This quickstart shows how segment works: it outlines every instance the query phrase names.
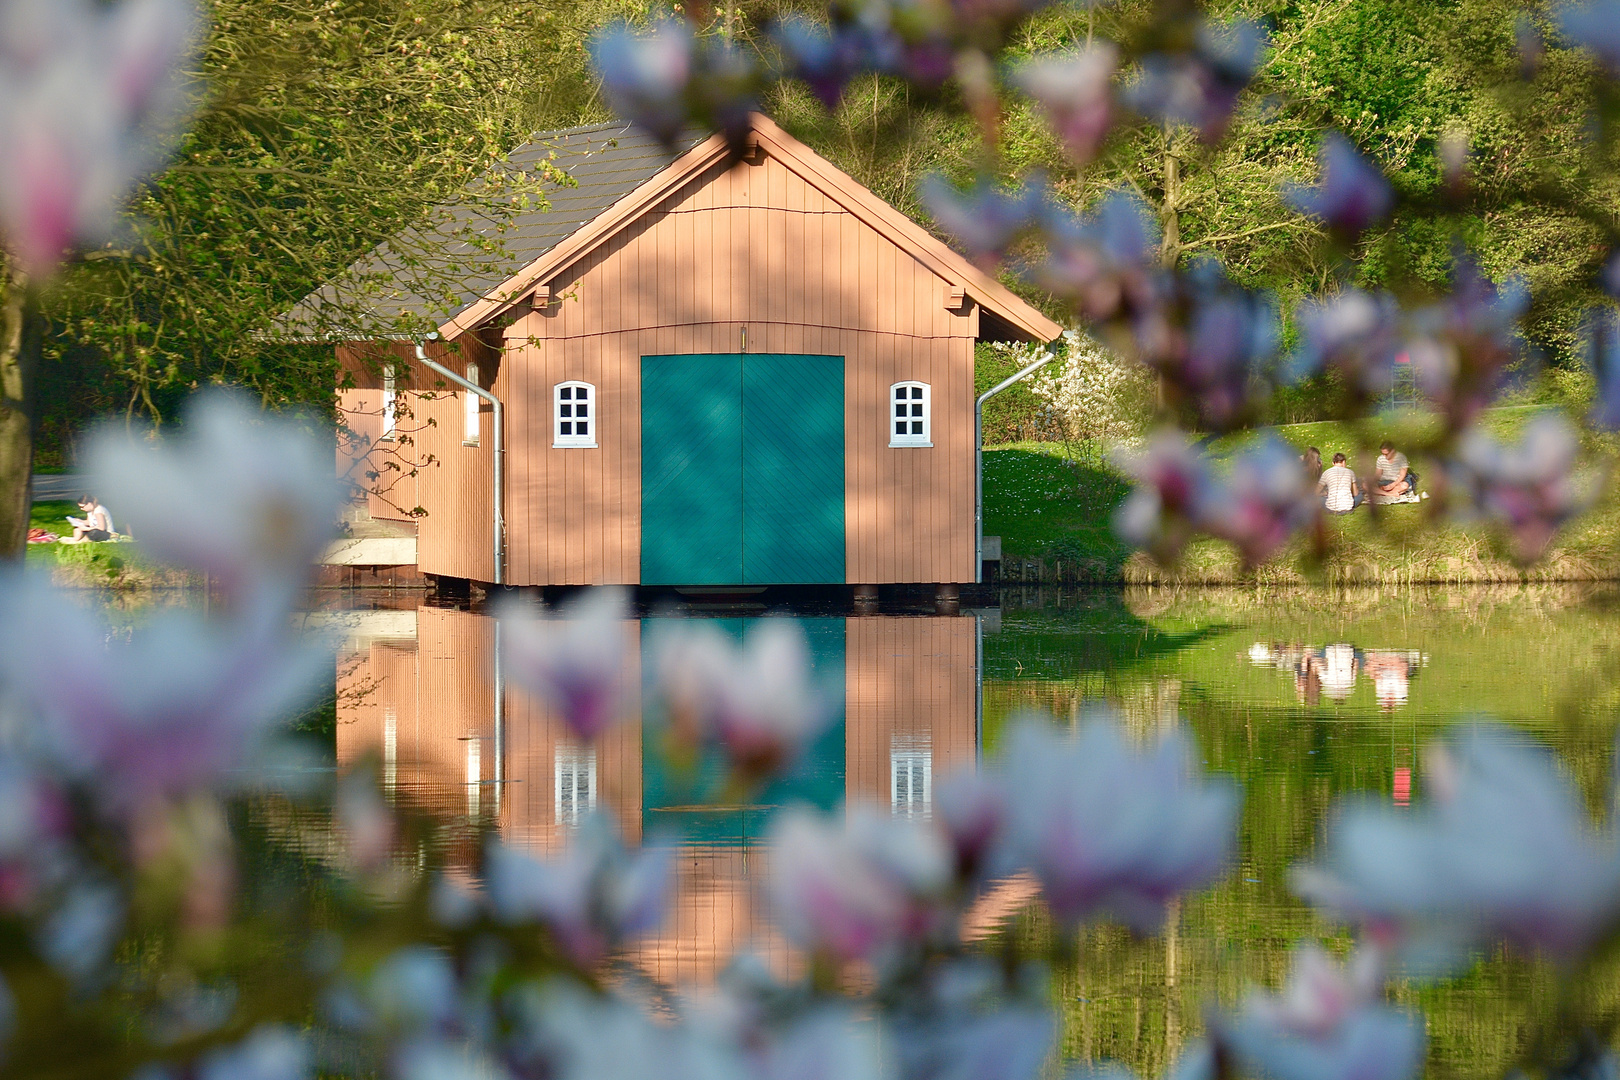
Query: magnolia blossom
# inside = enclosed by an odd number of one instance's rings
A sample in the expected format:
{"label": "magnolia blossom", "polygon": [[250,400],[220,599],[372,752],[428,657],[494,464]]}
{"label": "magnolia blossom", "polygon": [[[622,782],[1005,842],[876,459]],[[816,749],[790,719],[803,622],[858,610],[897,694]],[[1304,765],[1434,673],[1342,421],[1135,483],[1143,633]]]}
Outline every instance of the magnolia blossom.
{"label": "magnolia blossom", "polygon": [[1331,228],[1342,235],[1353,237],[1387,217],[1393,203],[1393,193],[1381,172],[1368,162],[1343,135],[1333,131],[1325,138],[1320,152],[1321,178],[1317,186],[1288,185],[1284,192],[1285,199],[1301,213],[1322,219]]}
{"label": "magnolia blossom", "polygon": [[1610,77],[1620,76],[1620,3],[1615,0],[1586,0],[1586,2],[1566,2],[1556,6],[1554,18],[1560,30],[1575,44],[1592,52],[1607,69]]}
{"label": "magnolia blossom", "polygon": [[1402,347],[1399,305],[1392,295],[1347,289],[1329,298],[1303,300],[1295,311],[1301,342],[1291,365],[1296,378],[1334,369],[1342,375],[1346,386],[1364,401],[1387,394],[1393,385],[1394,366]]}
{"label": "magnolia blossom", "polygon": [[1137,483],[1115,515],[1114,526],[1116,533],[1130,544],[1148,549],[1155,559],[1167,563],[1175,560],[1195,533],[1204,526],[1215,509],[1215,496],[1208,460],[1180,430],[1166,428],[1153,435],[1142,452],[1117,452],[1116,465]]}
{"label": "magnolia blossom", "polygon": [[1458,430],[1473,420],[1494,398],[1501,387],[1507,368],[1517,358],[1520,342],[1517,322],[1528,308],[1529,292],[1522,279],[1513,278],[1498,286],[1482,274],[1473,259],[1459,258],[1452,289],[1444,298],[1411,313],[1406,346],[1419,388],[1444,412],[1451,427]]}
{"label": "magnolia blossom", "polygon": [[1230,477],[1219,487],[1207,516],[1207,530],[1234,543],[1248,567],[1264,562],[1316,516],[1319,505],[1310,484],[1301,469],[1297,452],[1269,433],[1234,457]]}
{"label": "magnolia blossom", "polygon": [[1056,1029],[1052,1013],[1045,1008],[1012,1007],[979,1014],[952,1011],[920,1021],[897,1024],[896,1040],[902,1075],[911,1080],[1032,1080],[1040,1075],[1052,1047]]}
{"label": "magnolia blossom", "polygon": [[70,245],[102,242],[113,234],[119,209],[138,183],[162,161],[167,145],[190,110],[190,93],[180,73],[200,38],[200,17],[191,0],[121,0],[107,5],[84,0],[8,0],[0,5],[0,142],[7,150],[0,162],[0,215],[10,246],[30,273],[50,272]]}
{"label": "magnolia blossom", "polygon": [[86,472],[99,490],[118,493],[117,511],[147,552],[205,574],[249,608],[257,602],[286,605],[335,531],[340,490],[334,476],[330,449],[307,426],[292,419],[267,417],[242,395],[211,390],[191,399],[183,436],[154,443],[105,427],[85,449]]}
{"label": "magnolia blossom", "polygon": [[1252,79],[1266,48],[1266,34],[1258,23],[1249,19],[1234,19],[1224,23],[1203,22],[1198,28],[1194,49],[1184,52],[1151,54],[1143,59],[1138,79],[1126,88],[1126,101],[1139,112],[1172,123],[1183,123],[1197,128],[1205,142],[1216,142],[1225,132],[1238,96]]}
{"label": "magnolia blossom", "polygon": [[[741,1080],[747,1075],[738,1049],[702,1026],[683,1019],[673,1024],[656,1023],[642,1007],[615,997],[587,993],[558,979],[536,988],[526,988],[515,994],[512,1004],[518,1023],[518,1037],[506,1054],[520,1076],[546,1076],[566,1080]],[[504,1074],[492,1071],[457,1071],[443,1076],[498,1076]],[[799,1075],[813,1080],[823,1074],[812,1072]]]}
{"label": "magnolia blossom", "polygon": [[884,1080],[895,1075],[885,1047],[881,1027],[869,1019],[861,1019],[840,1008],[823,1007],[769,1033],[762,1045],[747,1056],[761,1080]]}
{"label": "magnolia blossom", "polygon": [[949,776],[937,786],[934,798],[934,820],[944,831],[956,856],[958,876],[968,880],[975,877],[988,867],[992,855],[1004,832],[1008,811],[1008,793],[992,776],[977,769],[967,769]]}
{"label": "magnolia blossom", "polygon": [[1279,316],[1270,298],[1236,286],[1213,259],[1201,260],[1178,279],[1178,305],[1185,311],[1179,327],[1156,319],[1139,321],[1135,328],[1138,353],[1162,375],[1166,388],[1182,405],[1196,412],[1206,428],[1224,432],[1239,424],[1250,414],[1256,397],[1256,379],[1267,373],[1279,340]]}
{"label": "magnolia blossom", "polygon": [[837,107],[850,80],[858,73],[881,64],[881,54],[871,33],[861,24],[838,24],[829,30],[801,16],[792,16],[777,22],[771,35],[788,59],[790,75],[804,80],[828,109]]}
{"label": "magnolia blossom", "polygon": [[660,845],[633,852],[625,850],[607,819],[595,814],[587,819],[565,853],[549,861],[541,861],[493,841],[486,854],[485,869],[490,908],[495,918],[510,925],[537,919],[550,929],[561,950],[582,967],[599,962],[609,948],[619,941],[653,930],[663,918],[672,881],[673,850]]}
{"label": "magnolia blossom", "polygon": [[699,39],[685,18],[666,15],[643,32],[620,20],[602,29],[591,39],[590,50],[594,68],[601,78],[605,97],[613,110],[670,146],[692,125],[703,122],[736,138],[741,136],[747,116],[755,106],[753,87],[756,74],[746,57],[726,40]]}
{"label": "magnolia blossom", "polygon": [[919,183],[918,196],[939,227],[959,241],[976,260],[993,264],[1004,258],[1009,247],[1035,223],[1048,196],[1043,182],[1039,177],[1015,189],[1007,189],[986,178],[980,178],[971,189],[964,193],[939,174],[930,174]]}
{"label": "magnolia blossom", "polygon": [[1110,43],[1102,43],[1068,53],[1038,56],[1016,68],[1012,80],[1038,103],[1073,160],[1081,164],[1089,162],[1109,130],[1112,120],[1112,79],[1118,65],[1118,49]]}
{"label": "magnolia blossom", "polygon": [[211,1052],[199,1063],[196,1073],[198,1080],[305,1080],[315,1074],[313,1054],[307,1039],[297,1032],[284,1026],[266,1024],[258,1027],[245,1038],[233,1046]]}
{"label": "magnolia blossom", "polygon": [[717,742],[736,764],[751,775],[762,775],[791,760],[824,727],[829,713],[813,684],[808,647],[800,624],[790,619],[768,619],[753,627],[740,647],[729,636],[707,624],[687,624],[663,632],[657,650],[657,683],[672,713],[678,734]]}
{"label": "magnolia blossom", "polygon": [[1340,969],[1318,945],[1296,947],[1292,980],[1280,995],[1251,994],[1239,1015],[1219,1018],[1214,1026],[1214,1041],[1237,1059],[1244,1073],[1280,1080],[1410,1080],[1422,1070],[1425,1042],[1421,1020],[1409,1013],[1384,1006],[1380,1000],[1383,981],[1382,958],[1376,951],[1364,949],[1353,958],[1348,969]]}
{"label": "magnolia blossom", "polygon": [[1519,445],[1505,447],[1475,427],[1464,435],[1451,467],[1451,480],[1460,497],[1464,516],[1483,516],[1501,522],[1512,535],[1516,557],[1527,563],[1541,557],[1563,523],[1590,506],[1597,494],[1595,485],[1575,472],[1580,442],[1575,428],[1561,413],[1538,416],[1527,426]]}
{"label": "magnolia blossom", "polygon": [[1075,738],[1039,718],[1025,718],[1010,731],[1001,773],[1010,795],[1004,870],[1031,869],[1040,881],[1049,907],[1063,924],[1106,913],[1144,930],[1162,923],[1166,902],[1183,892],[1208,885],[1222,872],[1232,845],[1239,803],[1236,788],[1224,782],[1203,783],[1192,775],[1190,748],[1178,730],[1141,751],[1127,744],[1123,730],[1112,717],[1086,720]]}
{"label": "magnolia blossom", "polygon": [[281,611],[273,610],[223,625],[183,610],[158,615],[131,633],[117,632],[98,614],[84,609],[36,576],[19,574],[0,582],[0,605],[8,615],[0,624],[0,682],[31,705],[44,725],[36,734],[54,760],[110,808],[128,809],[150,798],[218,784],[230,770],[240,768],[275,725],[294,713],[331,669],[330,652],[290,641]]}
{"label": "magnolia blossom", "polygon": [[501,616],[501,641],[508,677],[558,711],[576,735],[587,740],[595,738],[634,707],[635,689],[629,669],[624,625],[629,616],[627,595],[617,588],[594,589],[564,609],[559,619],[540,619],[519,606],[508,607]]}
{"label": "magnolia blossom", "polygon": [[1563,957],[1575,956],[1613,927],[1620,902],[1620,848],[1612,831],[1596,833],[1582,798],[1546,752],[1499,728],[1479,727],[1466,731],[1451,747],[1436,749],[1429,764],[1431,804],[1417,811],[1353,802],[1340,811],[1321,864],[1297,871],[1296,890],[1308,900],[1373,927],[1403,929],[1409,933],[1407,947],[1417,958],[1445,960],[1434,949],[1504,938]]}
{"label": "magnolia blossom", "polygon": [[904,940],[922,937],[937,928],[937,902],[951,881],[952,855],[940,834],[929,826],[901,819],[881,818],[863,810],[851,810],[842,824],[803,809],[790,809],[778,816],[772,832],[770,895],[778,924],[789,939],[805,948],[824,949],[842,958],[875,958]]}
{"label": "magnolia blossom", "polygon": [[[1586,332],[1587,361],[1595,376],[1597,385],[1596,397],[1588,418],[1592,424],[1610,431],[1620,430],[1620,316],[1611,310],[1593,312],[1589,317]],[[1611,259],[1611,268],[1616,263]]]}
{"label": "magnolia blossom", "polygon": [[1159,242],[1156,220],[1137,194],[1117,190],[1104,197],[1089,216],[1079,217],[1048,202],[1041,223],[1047,250],[1046,258],[1024,271],[1027,278],[1048,291],[1073,299],[1087,319],[1106,320],[1154,312],[1163,292],[1155,253]]}

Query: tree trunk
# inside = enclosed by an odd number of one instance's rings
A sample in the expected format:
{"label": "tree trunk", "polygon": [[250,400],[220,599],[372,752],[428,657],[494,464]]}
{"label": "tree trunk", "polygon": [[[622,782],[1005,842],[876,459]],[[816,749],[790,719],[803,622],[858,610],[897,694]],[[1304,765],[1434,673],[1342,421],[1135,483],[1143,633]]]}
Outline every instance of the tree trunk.
{"label": "tree trunk", "polygon": [[31,486],[33,438],[31,400],[39,341],[30,294],[29,284],[23,272],[8,258],[3,281],[4,296],[0,298],[0,560],[20,560],[25,553],[32,501]]}
{"label": "tree trunk", "polygon": [[1165,139],[1163,199],[1161,206],[1162,235],[1160,257],[1161,265],[1167,269],[1173,269],[1178,265],[1182,252],[1182,240],[1179,219],[1179,206],[1182,196],[1181,164],[1167,132]]}

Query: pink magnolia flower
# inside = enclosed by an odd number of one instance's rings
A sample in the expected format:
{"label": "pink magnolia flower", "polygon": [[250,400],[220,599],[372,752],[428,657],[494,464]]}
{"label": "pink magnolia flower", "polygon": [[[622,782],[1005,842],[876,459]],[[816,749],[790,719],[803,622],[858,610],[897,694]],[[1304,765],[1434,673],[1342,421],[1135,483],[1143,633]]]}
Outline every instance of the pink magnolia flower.
{"label": "pink magnolia flower", "polygon": [[829,714],[813,683],[809,652],[802,628],[791,619],[767,619],[753,627],[740,647],[728,635],[704,623],[689,623],[664,631],[656,650],[658,685],[679,726],[696,728],[684,734],[717,742],[740,768],[754,774],[766,773],[793,759],[824,727]]}
{"label": "pink magnolia flower", "polygon": [[501,645],[509,678],[559,712],[576,735],[585,740],[593,739],[634,708],[636,693],[627,661],[626,622],[630,616],[627,594],[616,588],[597,588],[567,606],[557,619],[538,618],[520,605],[506,606],[501,615]]}
{"label": "pink magnolia flower", "polygon": [[771,835],[770,894],[778,925],[789,939],[804,948],[824,949],[843,959],[877,958],[903,941],[921,937],[937,928],[937,901],[951,881],[951,855],[939,832],[924,824],[851,810],[842,824],[802,809],[789,809],[778,816]]}
{"label": "pink magnolia flower", "polygon": [[755,108],[755,73],[746,56],[725,40],[697,37],[690,23],[679,15],[666,15],[642,31],[620,20],[602,29],[591,39],[590,52],[594,68],[602,80],[603,91],[611,109],[671,147],[686,130],[702,123],[735,137],[742,135],[747,115]]}
{"label": "pink magnolia flower", "polygon": [[1296,318],[1302,341],[1293,361],[1294,375],[1303,376],[1326,370],[1338,371],[1351,391],[1364,401],[1388,394],[1393,383],[1394,366],[1402,347],[1399,305],[1388,293],[1373,294],[1349,288],[1330,298],[1305,300],[1297,307]]}
{"label": "pink magnolia flower", "polygon": [[898,1023],[895,1032],[901,1075],[914,1080],[1032,1080],[1041,1075],[1052,1048],[1056,1029],[1052,1012],[1046,1008],[1010,1007],[980,1013],[956,1009],[919,1021]]}
{"label": "pink magnolia flower", "polygon": [[1112,79],[1118,65],[1118,49],[1109,42],[1062,54],[1038,56],[1020,66],[1013,74],[1013,82],[1039,104],[1072,159],[1079,164],[1089,163],[1112,124]]}
{"label": "pink magnolia flower", "polygon": [[1462,501],[1462,516],[1482,516],[1502,522],[1513,538],[1515,556],[1525,563],[1539,559],[1564,523],[1590,506],[1598,493],[1590,478],[1576,474],[1579,439],[1574,426],[1559,413],[1539,416],[1528,425],[1519,445],[1505,447],[1475,427],[1463,437],[1450,471],[1452,482]]}
{"label": "pink magnolia flower", "polygon": [[1201,22],[1191,51],[1152,53],[1142,60],[1140,74],[1126,89],[1126,101],[1140,113],[1171,123],[1187,124],[1197,128],[1205,142],[1217,142],[1226,131],[1239,96],[1254,76],[1266,48],[1266,34],[1261,25],[1251,19],[1241,18],[1222,23]]}
{"label": "pink magnolia flower", "polygon": [[1610,77],[1620,75],[1620,4],[1613,0],[1586,0],[1586,2],[1566,2],[1557,6],[1554,17],[1559,29],[1575,44],[1590,51],[1608,70]]}
{"label": "pink magnolia flower", "polygon": [[304,702],[323,674],[330,680],[331,653],[291,641],[282,609],[255,609],[224,625],[185,611],[159,615],[129,634],[117,630],[37,577],[22,574],[0,583],[6,619],[0,621],[0,681],[35,708],[44,726],[39,733],[53,759],[111,809],[129,809],[152,798],[220,784],[231,771],[242,768],[270,730]]}
{"label": "pink magnolia flower", "polygon": [[1407,934],[1405,949],[1419,959],[1444,961],[1460,946],[1502,938],[1561,957],[1575,957],[1615,925],[1620,909],[1620,847],[1612,830],[1596,832],[1581,796],[1555,766],[1549,754],[1501,728],[1478,727],[1433,754],[1429,771],[1434,797],[1424,809],[1395,809],[1382,804],[1351,803],[1338,813],[1322,862],[1296,871],[1296,891],[1314,903],[1379,930],[1394,929]]}
{"label": "pink magnolia flower", "polygon": [[1284,189],[1284,198],[1301,213],[1322,219],[1335,232],[1352,238],[1387,216],[1393,204],[1393,193],[1382,173],[1368,162],[1343,135],[1333,131],[1324,140],[1320,154],[1321,178],[1317,186],[1289,185]]}
{"label": "pink magnolia flower", "polygon": [[1405,345],[1419,389],[1444,412],[1453,431],[1467,425],[1492,401],[1501,387],[1509,365],[1519,356],[1520,339],[1516,323],[1528,308],[1529,294],[1523,281],[1515,277],[1499,285],[1486,278],[1471,258],[1459,258],[1451,292],[1437,302],[1411,312]]}
{"label": "pink magnolia flower", "polygon": [[1116,191],[1103,198],[1092,214],[1081,218],[1048,203],[1040,223],[1048,254],[1027,271],[1025,277],[1049,291],[1075,300],[1085,318],[1096,320],[1157,318],[1163,293],[1162,274],[1156,265],[1158,240],[1156,221],[1135,193]]}
{"label": "pink magnolia flower", "polygon": [[494,841],[486,852],[485,871],[490,908],[496,920],[512,925],[537,920],[548,927],[562,951],[583,968],[596,964],[619,942],[655,929],[665,914],[673,870],[674,849],[660,845],[633,852],[624,849],[609,821],[600,815],[594,815],[583,824],[568,849],[558,857],[545,862]]}
{"label": "pink magnolia flower", "polygon": [[1116,452],[1116,465],[1137,483],[1132,492],[1116,513],[1113,525],[1117,534],[1129,543],[1146,549],[1161,563],[1173,562],[1214,510],[1214,486],[1207,459],[1180,430],[1166,428],[1153,435],[1142,452]]}
{"label": "pink magnolia flower", "polygon": [[1076,738],[1055,728],[1048,720],[1026,717],[1011,730],[1000,772],[1012,796],[1003,869],[1032,869],[1057,920],[1068,925],[1106,912],[1138,929],[1162,924],[1165,904],[1178,894],[1210,884],[1223,870],[1232,847],[1239,802],[1236,788],[1224,782],[1203,783],[1192,774],[1190,748],[1178,730],[1145,750],[1129,746],[1117,721],[1098,717],[1084,722]]}
{"label": "pink magnolia flower", "polygon": [[11,248],[32,274],[48,274],[72,245],[100,242],[112,235],[121,204],[165,155],[166,145],[190,109],[190,94],[180,70],[195,49],[200,33],[200,16],[190,0],[123,0],[107,5],[78,0],[9,0],[0,7],[0,142],[8,149],[0,165],[0,216]]}
{"label": "pink magnolia flower", "polygon": [[934,800],[934,820],[944,831],[956,855],[958,877],[972,879],[988,868],[990,858],[1004,831],[1008,813],[1007,803],[1008,795],[1003,786],[987,773],[977,769],[967,769],[950,776],[938,785]]}
{"label": "pink magnolia flower", "polygon": [[1366,949],[1356,955],[1347,971],[1339,969],[1319,946],[1309,945],[1296,948],[1292,979],[1281,995],[1251,994],[1240,1015],[1218,1018],[1213,1025],[1213,1040],[1236,1059],[1245,1075],[1262,1075],[1277,1080],[1412,1080],[1424,1063],[1425,1040],[1421,1018],[1381,1004],[1382,958]]}
{"label": "pink magnolia flower", "polygon": [[305,582],[315,561],[334,535],[340,490],[333,474],[330,444],[295,419],[267,416],[240,394],[210,390],[191,399],[182,436],[152,443],[108,427],[94,436],[84,451],[87,473],[96,490],[118,495],[112,506],[118,522],[128,526],[146,552],[208,575],[235,599],[284,605]]}
{"label": "pink magnolia flower", "polygon": [[1301,469],[1296,452],[1269,433],[1261,440],[1234,457],[1230,476],[1221,484],[1206,514],[1208,531],[1235,544],[1248,567],[1262,563],[1290,540],[1295,533],[1316,518],[1319,503]]}
{"label": "pink magnolia flower", "polygon": [[996,264],[1006,257],[1008,249],[1037,222],[1047,198],[1044,180],[1039,177],[1017,188],[1006,188],[985,177],[979,178],[971,189],[963,191],[939,174],[929,174],[918,185],[918,196],[939,228],[959,242],[976,261],[987,266]]}

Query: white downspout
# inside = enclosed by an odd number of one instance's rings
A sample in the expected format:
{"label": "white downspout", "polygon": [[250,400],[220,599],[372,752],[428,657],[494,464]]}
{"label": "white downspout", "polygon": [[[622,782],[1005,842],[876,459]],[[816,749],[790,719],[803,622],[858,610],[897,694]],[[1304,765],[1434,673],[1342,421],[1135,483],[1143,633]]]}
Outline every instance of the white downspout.
{"label": "white downspout", "polygon": [[[504,554],[503,459],[504,455],[502,403],[489,391],[482,388],[428,357],[423,346],[423,338],[414,341],[416,359],[422,364],[463,389],[491,403],[493,415],[492,429],[493,471],[493,523],[494,585],[504,585]],[[426,335],[426,340],[438,340],[437,332]]]}
{"label": "white downspout", "polygon": [[975,453],[976,457],[975,480],[975,535],[976,539],[975,582],[982,583],[983,571],[983,511],[982,444],[982,411],[986,401],[1027,377],[1046,364],[1057,358],[1056,352],[1049,344],[1046,353],[1041,357],[985,392],[977,398],[975,406]]}

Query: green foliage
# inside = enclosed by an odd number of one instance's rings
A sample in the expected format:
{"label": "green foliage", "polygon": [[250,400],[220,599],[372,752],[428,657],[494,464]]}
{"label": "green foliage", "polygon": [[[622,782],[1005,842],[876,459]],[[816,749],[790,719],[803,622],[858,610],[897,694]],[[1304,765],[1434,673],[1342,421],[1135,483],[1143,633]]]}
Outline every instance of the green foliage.
{"label": "green foliage", "polygon": [[[1031,391],[1029,381],[1025,380],[1008,388],[985,403],[983,410],[983,443],[989,445],[1047,438],[1047,425],[1042,423],[1043,402]],[[975,350],[975,398],[1018,371],[1024,361],[1019,357],[994,348],[989,343],[979,343]]]}

